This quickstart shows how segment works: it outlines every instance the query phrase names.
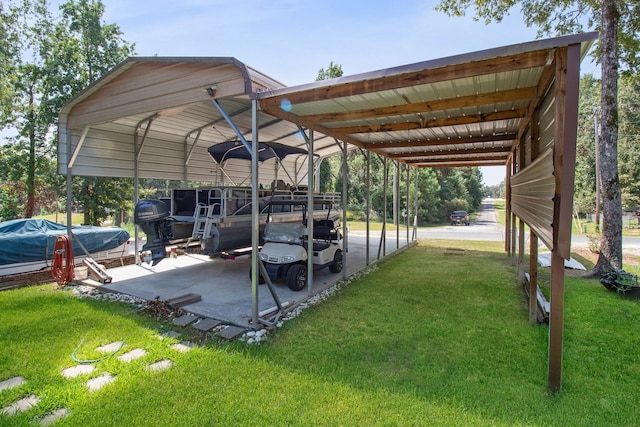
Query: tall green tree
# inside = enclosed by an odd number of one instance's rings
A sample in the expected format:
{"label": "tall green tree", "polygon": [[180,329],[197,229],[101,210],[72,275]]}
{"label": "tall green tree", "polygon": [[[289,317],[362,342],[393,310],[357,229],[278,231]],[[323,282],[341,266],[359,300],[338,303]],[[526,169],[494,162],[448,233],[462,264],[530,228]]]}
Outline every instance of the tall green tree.
{"label": "tall green tree", "polygon": [[317,76],[316,81],[326,80],[343,76],[342,64],[335,64],[332,60],[327,68],[328,69],[321,68],[318,72]]}
{"label": "tall green tree", "polygon": [[574,209],[580,213],[591,213],[596,212],[596,152],[595,148],[596,134],[595,130],[598,125],[599,114],[600,91],[601,87],[600,80],[595,78],[591,73],[581,77],[580,86],[579,102],[578,131],[576,145],[576,159],[574,201]]}
{"label": "tall green tree", "polygon": [[640,5],[637,0],[520,0],[442,0],[436,8],[452,16],[463,16],[467,8],[474,8],[475,14],[474,19],[483,19],[485,23],[498,22],[516,5],[520,5],[525,25],[538,27],[539,35],[552,34],[566,34],[582,31],[583,27],[593,28],[601,32],[596,54],[602,70],[602,84],[600,101],[601,127],[601,134],[599,138],[599,177],[603,198],[603,223],[599,258],[591,274],[597,276],[622,266],[622,217],[620,179],[617,166],[618,152],[617,142],[618,136],[618,119],[617,82],[619,71],[636,71],[640,65],[639,53],[640,49]]}
{"label": "tall green tree", "polygon": [[[322,159],[319,170],[320,178],[319,176],[320,184],[319,182],[320,191],[324,192],[331,191],[336,191],[336,185],[339,180],[337,176],[339,173],[339,161],[337,156],[332,156],[327,158]],[[329,66],[326,70],[322,67],[318,72],[316,81],[320,81],[342,76],[343,74],[342,66],[331,61]]]}
{"label": "tall green tree", "polygon": [[[56,145],[56,130],[59,111],[66,102],[132,53],[135,45],[127,43],[117,25],[101,22],[105,7],[100,1],[72,0],[60,5],[61,16],[52,16],[46,0],[18,0],[0,4],[0,31],[4,36],[0,42],[0,66],[3,72],[0,78],[1,98],[10,100],[0,112],[1,124],[16,134],[6,140],[2,147],[2,163],[8,167],[0,170],[0,183],[25,189],[26,197],[15,197],[13,208],[3,213],[3,220],[13,216],[31,217],[40,210],[49,210],[59,205],[58,198],[63,196],[63,178],[55,173]],[[131,193],[111,193],[109,205],[126,206],[125,200],[131,200]],[[78,192],[79,205],[93,206],[86,192]],[[97,185],[96,189],[108,189],[109,185]]]}
{"label": "tall green tree", "polygon": [[12,114],[12,99],[14,92],[14,71],[19,58],[18,54],[19,50],[19,32],[16,30],[17,12],[14,5],[8,4],[0,3],[0,129],[8,123]]}
{"label": "tall green tree", "polygon": [[[104,5],[101,1],[91,0],[72,0],[60,5],[62,16],[55,28],[46,56],[46,67],[51,76],[48,81],[49,93],[53,94],[48,105],[51,112],[56,114],[73,96],[97,80],[104,74],[134,52],[135,45],[124,40],[122,32],[116,24],[108,24],[103,21]],[[76,177],[73,185],[75,202],[84,209],[84,224],[97,225],[111,214],[130,210],[133,191],[133,182],[129,179],[94,177]]]}
{"label": "tall green tree", "polygon": [[[15,186],[19,182],[25,183],[26,197],[22,214],[28,218],[34,215],[39,194],[38,179],[39,173],[51,159],[51,145],[47,142],[50,138],[51,120],[45,105],[49,95],[46,90],[46,81],[47,75],[41,53],[45,47],[47,38],[52,30],[52,19],[45,0],[24,0],[20,3],[6,3],[7,13],[1,16],[4,22],[3,31],[7,37],[5,46],[15,57],[9,62],[5,61],[3,67],[9,74],[2,79],[7,90],[2,97],[7,103],[3,109],[3,127],[11,126],[15,135],[5,142],[3,150],[7,154],[15,154],[16,158],[9,163],[24,173],[17,175],[15,170],[6,170],[2,173],[4,182]],[[50,180],[41,180],[39,184],[48,184]]]}
{"label": "tall green tree", "polygon": [[620,111],[619,156],[619,166],[623,208],[630,209],[640,209],[640,169],[637,162],[640,158],[640,74],[631,76],[623,76],[620,81],[620,89],[619,93]]}

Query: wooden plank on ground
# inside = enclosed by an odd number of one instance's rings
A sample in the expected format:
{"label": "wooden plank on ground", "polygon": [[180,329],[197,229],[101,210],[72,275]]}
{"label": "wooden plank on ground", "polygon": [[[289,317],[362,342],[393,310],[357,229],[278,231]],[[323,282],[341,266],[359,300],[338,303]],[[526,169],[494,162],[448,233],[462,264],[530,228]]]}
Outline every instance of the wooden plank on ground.
{"label": "wooden plank on ground", "polygon": [[169,308],[174,309],[197,302],[201,301],[201,295],[193,293],[188,293],[171,298],[166,300],[166,303]]}

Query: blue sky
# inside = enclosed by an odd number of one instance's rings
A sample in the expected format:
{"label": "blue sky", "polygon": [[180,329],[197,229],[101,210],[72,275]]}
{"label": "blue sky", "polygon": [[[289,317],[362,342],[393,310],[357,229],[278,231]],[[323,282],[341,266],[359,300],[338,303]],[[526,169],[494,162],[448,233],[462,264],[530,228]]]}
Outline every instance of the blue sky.
{"label": "blue sky", "polygon": [[[179,0],[101,0],[105,6],[104,22],[117,24],[124,33],[124,39],[136,44],[136,54],[142,56],[230,56],[289,86],[314,82],[320,68],[327,67],[331,61],[342,66],[345,75],[355,74],[534,40],[537,29],[525,27],[519,9],[515,9],[502,23],[487,25],[467,17],[451,18],[433,9],[438,1],[400,0],[395,1],[331,0]],[[504,167],[482,169],[486,184],[492,185],[501,182],[505,173]],[[582,70],[599,75],[597,67],[586,58]],[[54,0],[54,10],[63,1]]]}

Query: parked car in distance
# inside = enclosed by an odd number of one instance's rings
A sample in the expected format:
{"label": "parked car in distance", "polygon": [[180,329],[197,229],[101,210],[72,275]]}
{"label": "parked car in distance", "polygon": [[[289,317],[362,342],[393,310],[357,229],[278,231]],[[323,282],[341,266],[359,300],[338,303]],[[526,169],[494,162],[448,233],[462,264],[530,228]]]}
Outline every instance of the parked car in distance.
{"label": "parked car in distance", "polygon": [[460,224],[470,225],[468,212],[464,211],[453,211],[453,212],[450,216],[450,221],[451,225],[462,225]]}

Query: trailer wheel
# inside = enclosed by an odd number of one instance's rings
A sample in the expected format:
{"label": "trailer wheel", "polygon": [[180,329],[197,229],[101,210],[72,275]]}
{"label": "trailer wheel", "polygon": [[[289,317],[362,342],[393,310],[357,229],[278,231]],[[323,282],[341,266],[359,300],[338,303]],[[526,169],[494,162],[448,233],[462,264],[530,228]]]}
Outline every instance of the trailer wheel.
{"label": "trailer wheel", "polygon": [[339,248],[335,253],[334,256],[333,261],[329,266],[329,268],[330,272],[334,273],[338,273],[342,271],[343,267],[343,256],[342,252]]}
{"label": "trailer wheel", "polygon": [[[266,282],[264,277],[263,276],[261,272],[259,272],[258,277],[258,284],[263,284]],[[249,272],[249,276],[250,282],[252,279],[252,267]]]}
{"label": "trailer wheel", "polygon": [[294,291],[299,291],[303,289],[306,285],[307,279],[307,269],[305,265],[299,264],[292,264],[287,273],[286,278],[287,284],[290,289]]}

